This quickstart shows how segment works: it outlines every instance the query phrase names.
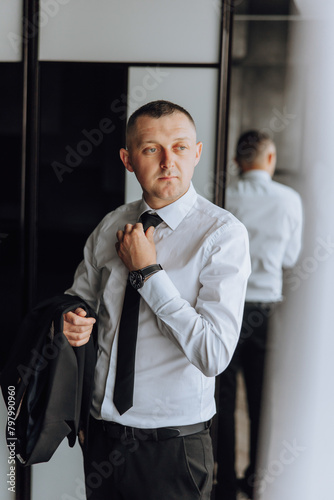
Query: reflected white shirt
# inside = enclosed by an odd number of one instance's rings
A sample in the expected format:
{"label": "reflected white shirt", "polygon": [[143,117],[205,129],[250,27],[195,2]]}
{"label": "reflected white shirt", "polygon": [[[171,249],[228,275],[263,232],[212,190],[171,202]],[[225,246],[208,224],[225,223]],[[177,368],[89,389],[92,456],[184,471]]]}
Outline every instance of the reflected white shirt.
{"label": "reflected white shirt", "polygon": [[253,170],[245,173],[234,183],[229,186],[226,191],[226,209],[233,213],[247,228],[249,236],[252,272],[248,282],[246,301],[275,302],[282,300],[282,291],[283,269],[294,267],[301,250],[302,232],[302,205],[300,195],[291,188],[274,181],[267,172],[260,170]]}
{"label": "reflected white shirt", "polygon": [[215,414],[214,388],[216,375],[223,371],[229,363],[238,340],[243,311],[247,280],[250,272],[250,263],[247,230],[234,216],[198,195],[191,184],[187,193],[174,203],[156,211],[164,221],[155,229],[154,237],[157,253],[157,261],[164,268],[149,278],[139,292],[141,296],[136,354],[134,400],[132,408],[120,417],[112,401],[115,375],[119,324],[128,272],[115,250],[116,232],[127,223],[135,224],[143,212],[150,209],[143,199],[120,207],[106,216],[88,239],[84,251],[84,259],[78,267],[72,287],[67,293],[79,295],[98,311],[98,358],[95,373],[95,386],[92,408],[92,416],[134,427],[148,428],[190,424],[208,420]]}

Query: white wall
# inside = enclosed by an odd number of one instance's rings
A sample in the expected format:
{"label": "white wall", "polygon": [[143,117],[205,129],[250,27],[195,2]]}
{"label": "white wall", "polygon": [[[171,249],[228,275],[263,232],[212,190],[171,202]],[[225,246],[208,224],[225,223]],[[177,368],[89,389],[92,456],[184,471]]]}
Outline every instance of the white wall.
{"label": "white wall", "polygon": [[[161,99],[169,100],[184,107],[194,118],[197,130],[197,140],[203,142],[203,150],[200,162],[195,169],[193,180],[194,186],[200,194],[212,201],[214,196],[214,177],[217,107],[218,79],[218,70],[201,68],[175,68],[167,67],[159,68],[131,67],[129,73],[129,83],[128,94],[129,104],[128,115],[132,114],[135,109],[152,100]],[[134,175],[128,172],[126,176],[126,203],[141,198],[141,189]],[[146,83],[148,75],[150,75],[149,89]],[[155,81],[152,75],[156,75]]]}
{"label": "white wall", "polygon": [[96,0],[52,0],[47,2],[42,0],[41,5],[43,13],[41,18],[40,59],[44,60],[135,62],[219,62],[219,0],[140,0]]}
{"label": "white wall", "polygon": [[22,25],[21,21],[23,16],[23,0],[1,0],[0,5],[0,62],[16,62],[21,60],[22,50]]}

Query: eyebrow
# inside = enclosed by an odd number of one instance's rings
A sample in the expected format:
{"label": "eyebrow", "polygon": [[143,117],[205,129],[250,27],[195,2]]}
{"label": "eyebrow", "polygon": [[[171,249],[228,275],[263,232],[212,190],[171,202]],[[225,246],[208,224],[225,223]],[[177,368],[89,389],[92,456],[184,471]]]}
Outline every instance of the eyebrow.
{"label": "eyebrow", "polygon": [[[147,140],[138,142],[138,144],[139,146],[147,144],[154,144],[160,142],[153,139],[149,140]],[[180,141],[191,140],[191,138],[187,136],[183,137],[181,137],[173,139],[172,143]]]}

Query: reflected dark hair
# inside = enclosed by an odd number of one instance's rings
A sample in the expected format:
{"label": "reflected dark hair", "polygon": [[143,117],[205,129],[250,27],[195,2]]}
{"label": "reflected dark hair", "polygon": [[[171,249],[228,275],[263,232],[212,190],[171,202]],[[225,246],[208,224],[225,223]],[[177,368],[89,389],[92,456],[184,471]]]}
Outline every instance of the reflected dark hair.
{"label": "reflected dark hair", "polygon": [[148,103],[142,106],[133,113],[130,117],[127,124],[126,131],[126,135],[128,139],[136,124],[137,119],[141,116],[147,116],[158,119],[163,116],[171,115],[176,112],[180,112],[187,116],[190,121],[196,130],[195,122],[189,112],[182,107],[176,104],[169,101],[161,100],[157,100]]}
{"label": "reflected dark hair", "polygon": [[264,150],[269,144],[273,144],[273,141],[269,135],[265,133],[255,130],[250,130],[245,132],[239,137],[236,148],[236,153],[235,157],[236,161],[241,168],[244,165],[251,166],[257,160]]}

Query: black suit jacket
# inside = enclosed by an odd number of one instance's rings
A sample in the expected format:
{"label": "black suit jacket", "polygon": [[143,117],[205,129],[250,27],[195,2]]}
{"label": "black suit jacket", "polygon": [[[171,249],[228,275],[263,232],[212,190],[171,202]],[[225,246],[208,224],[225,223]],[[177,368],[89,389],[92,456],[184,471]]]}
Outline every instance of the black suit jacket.
{"label": "black suit jacket", "polygon": [[[18,336],[7,363],[0,376],[0,382],[3,396],[8,407],[8,422],[12,420],[13,409],[16,415],[14,425],[6,425],[7,444],[15,449],[17,459],[25,466],[48,461],[66,435],[70,446],[74,446],[77,434],[81,436],[80,445],[84,444],[84,438],[87,434],[88,421],[92,395],[94,371],[96,360],[96,341],[97,331],[95,323],[90,340],[86,345],[76,348],[71,347],[63,333],[63,314],[78,307],[84,308],[89,316],[95,316],[94,312],[81,298],[64,294],[49,299],[37,305],[25,318],[21,325]],[[11,398],[7,395],[15,393],[15,409]]]}

